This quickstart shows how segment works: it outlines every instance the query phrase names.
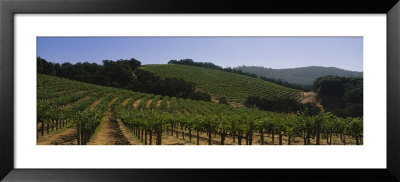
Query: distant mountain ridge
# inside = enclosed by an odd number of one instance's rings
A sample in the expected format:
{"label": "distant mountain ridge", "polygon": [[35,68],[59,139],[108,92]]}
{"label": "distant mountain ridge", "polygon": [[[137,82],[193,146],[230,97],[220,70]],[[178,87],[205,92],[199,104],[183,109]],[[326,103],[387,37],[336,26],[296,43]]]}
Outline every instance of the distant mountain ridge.
{"label": "distant mountain ridge", "polygon": [[346,70],[334,67],[330,67],[314,66],[294,68],[282,69],[276,69],[268,68],[257,66],[240,66],[233,69],[238,69],[244,72],[255,74],[260,77],[264,77],[284,80],[290,83],[304,85],[308,86],[313,84],[316,78],[324,76],[328,76],[330,75],[334,76],[349,77],[363,77],[363,72],[351,71]]}

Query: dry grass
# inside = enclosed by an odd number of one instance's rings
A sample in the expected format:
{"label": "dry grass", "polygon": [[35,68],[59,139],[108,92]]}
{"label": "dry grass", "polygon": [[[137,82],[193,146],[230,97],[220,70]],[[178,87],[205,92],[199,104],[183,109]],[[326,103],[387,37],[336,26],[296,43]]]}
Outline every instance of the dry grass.
{"label": "dry grass", "polygon": [[149,99],[146,104],[146,108],[150,108],[151,102],[152,104],[153,99]]}
{"label": "dry grass", "polygon": [[133,107],[136,108],[137,108],[140,103],[141,103],[142,99],[143,98],[140,98],[134,102]]}
{"label": "dry grass", "polygon": [[140,140],[136,138],[132,132],[124,125],[120,119],[117,119],[118,124],[121,131],[123,135],[130,143],[130,145],[141,145],[141,144]]}
{"label": "dry grass", "polygon": [[104,98],[105,97],[101,97],[101,98],[97,100],[96,100],[90,107],[91,112],[94,108],[95,110],[95,108]]}
{"label": "dry grass", "polygon": [[103,125],[99,126],[99,130],[92,138],[88,143],[88,145],[126,145],[130,144],[130,143],[126,137],[125,137],[117,120],[113,117],[112,108],[113,103],[117,100],[116,96],[109,104],[108,110],[107,113],[107,119],[105,123]]}
{"label": "dry grass", "polygon": [[158,100],[157,103],[157,107],[160,107],[160,105],[162,101],[163,100]]}
{"label": "dry grass", "polygon": [[37,142],[37,145],[75,145],[77,144],[76,133],[76,129],[72,128],[68,128],[59,133],[54,135],[49,135],[39,138]]}
{"label": "dry grass", "polygon": [[[276,133],[274,141],[273,143],[271,134],[264,134],[264,145],[279,145],[279,137]],[[234,142],[233,137],[229,136],[225,137],[224,145],[238,145],[238,138],[236,137]],[[208,145],[208,137],[207,133],[200,133],[199,136],[200,139],[199,142],[200,145]],[[213,145],[219,145],[221,141],[221,138],[219,134],[216,135],[212,132],[211,143]],[[291,139],[291,145],[304,145],[304,141],[303,138],[297,137]],[[253,137],[253,141],[252,145],[261,145],[261,139],[259,133],[254,133]],[[333,135],[332,140],[332,145],[344,145],[339,135],[337,136]],[[346,145],[355,145],[356,143],[355,139],[348,136],[346,136]],[[282,145],[288,145],[288,137],[283,135],[282,140]],[[192,144],[196,144],[196,131],[192,131]],[[185,130],[185,141],[190,143],[188,130]],[[326,139],[320,138],[320,145],[328,145]],[[182,131],[178,129],[178,137],[182,140]],[[311,145],[315,145],[316,141],[317,140],[310,138]],[[246,146],[246,141],[243,137],[241,144]],[[174,136],[176,139],[176,131],[174,131]],[[171,136],[171,132],[169,130],[168,135]],[[163,135],[167,133],[164,131]],[[164,142],[161,143],[164,145]]]}
{"label": "dry grass", "polygon": [[315,92],[304,92],[299,94],[301,94],[301,97],[300,102],[304,104],[305,103],[315,103],[317,106],[318,107],[322,110],[323,110],[323,106],[321,104],[318,100],[317,95]]}
{"label": "dry grass", "polygon": [[126,99],[122,102],[122,106],[124,106],[125,107],[132,98],[131,97]]}

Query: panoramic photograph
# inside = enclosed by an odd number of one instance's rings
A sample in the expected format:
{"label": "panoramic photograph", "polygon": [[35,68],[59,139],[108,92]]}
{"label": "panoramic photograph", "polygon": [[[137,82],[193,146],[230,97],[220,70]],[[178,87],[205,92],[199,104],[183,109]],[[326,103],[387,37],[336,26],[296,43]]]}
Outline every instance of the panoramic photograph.
{"label": "panoramic photograph", "polygon": [[363,145],[363,37],[37,37],[37,92],[36,145],[325,145]]}

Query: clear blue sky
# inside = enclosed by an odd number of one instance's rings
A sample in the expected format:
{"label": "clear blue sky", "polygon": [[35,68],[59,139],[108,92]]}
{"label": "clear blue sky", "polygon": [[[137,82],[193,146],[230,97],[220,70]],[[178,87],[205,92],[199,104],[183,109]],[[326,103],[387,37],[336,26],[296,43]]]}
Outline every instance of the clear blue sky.
{"label": "clear blue sky", "polygon": [[234,67],[242,65],[253,66],[261,66],[269,68],[290,68],[310,66],[315,66],[336,67],[348,70],[357,71],[363,71],[363,37],[37,37],[37,55],[51,62],[59,63],[68,62],[74,63],[81,62],[95,62],[101,64],[102,60],[113,60],[134,58],[142,62],[143,65],[148,64],[165,64],[172,59],[182,59],[189,58],[199,62],[210,62],[225,67]]}

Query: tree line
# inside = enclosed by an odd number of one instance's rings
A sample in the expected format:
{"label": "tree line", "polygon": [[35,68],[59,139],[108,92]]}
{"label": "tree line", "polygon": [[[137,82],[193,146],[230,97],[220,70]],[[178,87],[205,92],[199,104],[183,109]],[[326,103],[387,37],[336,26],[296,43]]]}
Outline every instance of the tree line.
{"label": "tree line", "polygon": [[359,77],[348,77],[328,76],[325,77],[320,77],[316,79],[313,86],[316,93],[317,93],[320,100],[325,109],[326,110],[338,116],[343,117],[363,117],[363,78]]}
{"label": "tree line", "polygon": [[[318,95],[318,99],[326,111],[340,117],[352,117],[354,118],[363,116],[363,77],[349,77],[327,76],[325,77],[320,77],[316,79],[313,86],[315,91]],[[266,99],[250,95],[244,103],[245,106],[250,107],[256,107],[262,110],[284,113],[295,113],[298,111],[303,111],[306,109],[314,115],[319,113],[320,109],[313,103],[309,103],[303,104],[294,99],[284,98]]]}
{"label": "tree line", "polygon": [[245,106],[249,108],[253,108],[257,107],[258,109],[267,111],[283,113],[289,113],[306,112],[309,116],[314,116],[320,113],[321,109],[317,107],[315,103],[307,103],[303,104],[299,102],[295,99],[287,98],[282,98],[268,99],[262,98],[255,96],[249,96],[244,103]]}
{"label": "tree line", "polygon": [[121,88],[135,91],[182,98],[189,98],[195,100],[211,101],[211,97],[209,94],[195,91],[195,84],[191,82],[187,82],[182,79],[176,78],[162,78],[140,68],[141,62],[135,59],[111,61],[112,60],[103,60],[102,65],[95,63],[88,63],[88,62],[72,64],[68,62],[62,64],[49,62],[39,57],[37,59],[37,73],[45,74],[94,84],[105,86]]}

